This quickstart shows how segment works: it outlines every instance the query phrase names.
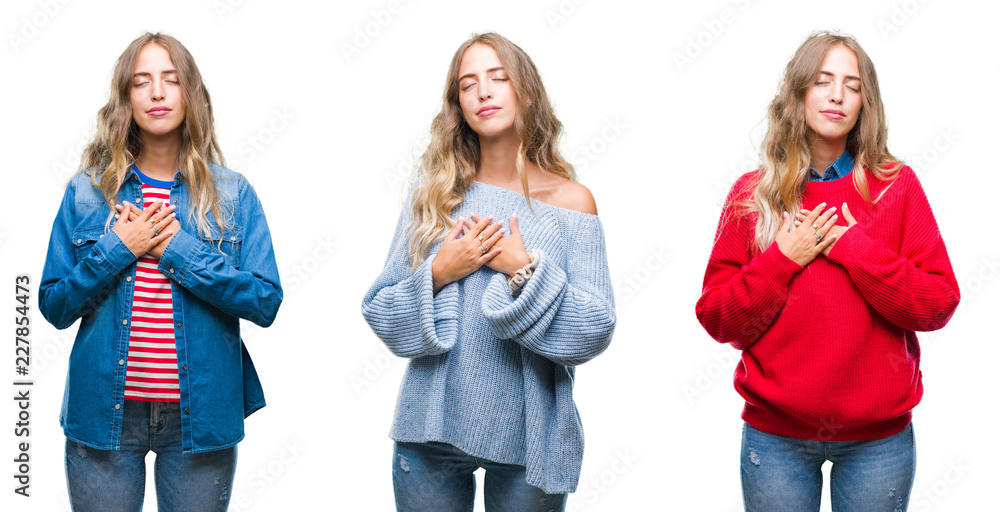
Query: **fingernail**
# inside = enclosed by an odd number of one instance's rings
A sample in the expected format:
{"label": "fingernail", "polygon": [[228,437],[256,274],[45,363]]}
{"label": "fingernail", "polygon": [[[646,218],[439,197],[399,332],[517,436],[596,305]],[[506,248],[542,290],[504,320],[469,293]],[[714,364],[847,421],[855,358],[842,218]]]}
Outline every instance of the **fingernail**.
{"label": "fingernail", "polygon": [[115,214],[115,217],[116,219],[120,217],[120,216],[119,214]]}
{"label": "fingernail", "polygon": [[835,214],[831,217],[834,219],[838,218],[838,216],[839,215]]}

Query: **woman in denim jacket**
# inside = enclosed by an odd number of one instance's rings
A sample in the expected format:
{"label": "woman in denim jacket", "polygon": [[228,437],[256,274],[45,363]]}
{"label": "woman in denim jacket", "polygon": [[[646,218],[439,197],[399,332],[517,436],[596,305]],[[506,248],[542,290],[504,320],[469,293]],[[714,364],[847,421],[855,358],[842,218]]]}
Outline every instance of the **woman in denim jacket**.
{"label": "woman in denim jacket", "polygon": [[220,165],[222,157],[215,137],[210,99],[191,55],[174,37],[147,33],[131,43],[117,61],[109,102],[99,111],[97,135],[84,154],[80,172],[71,179],[54,222],[40,288],[39,307],[46,319],[61,330],[81,319],[70,359],[60,420],[66,436],[66,475],[73,510],[134,511],[142,509],[145,480],[144,456],[150,450],[156,453],[155,474],[159,510],[226,510],[235,469],[236,445],[243,437],[243,418],[266,404],[258,378],[239,333],[240,317],[265,327],[271,324],[283,299],[270,236],[260,202],[245,177]]}

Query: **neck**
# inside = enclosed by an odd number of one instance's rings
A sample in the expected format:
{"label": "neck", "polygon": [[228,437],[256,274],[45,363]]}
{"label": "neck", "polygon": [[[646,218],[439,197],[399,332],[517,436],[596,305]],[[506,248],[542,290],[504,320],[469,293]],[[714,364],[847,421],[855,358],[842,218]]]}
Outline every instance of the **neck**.
{"label": "neck", "polygon": [[163,181],[172,181],[179,167],[179,158],[181,141],[179,135],[156,136],[145,134],[139,134],[142,141],[142,150],[136,160],[136,164],[143,173],[151,178]]}
{"label": "neck", "polygon": [[487,139],[480,137],[480,163],[476,175],[476,179],[483,182],[508,188],[513,185],[520,189],[520,178],[517,172],[516,163],[517,149],[521,141],[514,135]]}
{"label": "neck", "polygon": [[831,165],[839,159],[846,149],[846,137],[841,139],[833,140],[812,135],[810,138],[810,147],[811,155],[810,166],[821,174]]}

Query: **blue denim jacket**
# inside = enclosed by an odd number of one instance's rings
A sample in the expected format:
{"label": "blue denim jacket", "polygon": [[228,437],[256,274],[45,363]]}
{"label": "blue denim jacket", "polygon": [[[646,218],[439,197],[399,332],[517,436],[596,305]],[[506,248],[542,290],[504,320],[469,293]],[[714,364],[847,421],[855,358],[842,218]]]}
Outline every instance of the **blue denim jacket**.
{"label": "blue denim jacket", "polygon": [[[209,236],[199,233],[195,219],[187,214],[195,208],[179,172],[175,177],[169,192],[183,230],[176,232],[161,256],[158,269],[171,279],[182,416],[182,446],[184,453],[196,453],[232,447],[244,437],[243,419],[266,404],[255,368],[240,337],[239,317],[265,327],[273,323],[283,296],[267,223],[259,199],[243,175],[214,164],[211,168],[229,227],[223,234],[208,211]],[[67,438],[97,449],[119,449],[133,293],[137,258],[113,230],[105,229],[110,210],[99,188],[92,186],[89,175],[78,173],[69,183],[53,226],[39,292],[39,308],[45,319],[61,330],[82,318],[70,357],[60,420]],[[131,169],[117,195],[118,202],[142,205],[141,181]]]}

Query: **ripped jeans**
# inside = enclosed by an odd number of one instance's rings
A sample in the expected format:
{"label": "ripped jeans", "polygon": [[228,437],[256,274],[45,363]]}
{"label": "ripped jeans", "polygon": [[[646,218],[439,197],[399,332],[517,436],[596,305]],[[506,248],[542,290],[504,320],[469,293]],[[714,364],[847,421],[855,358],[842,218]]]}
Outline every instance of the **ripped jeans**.
{"label": "ripped jeans", "polygon": [[473,512],[475,489],[474,471],[482,466],[486,471],[484,485],[485,511],[490,512],[562,512],[565,508],[566,494],[549,494],[525,482],[526,471],[524,466],[498,463],[472,456],[449,444],[437,442],[418,443],[396,442],[393,457],[392,475],[397,512]]}
{"label": "ripped jeans", "polygon": [[746,512],[769,512],[784,510],[800,512],[819,511],[823,484],[822,465],[827,459],[833,463],[830,475],[832,510],[836,512],[906,512],[916,468],[916,453],[912,423],[898,433],[881,439],[866,441],[830,441],[804,440],[764,433],[744,423],[740,462],[744,503]]}
{"label": "ripped jeans", "polygon": [[231,496],[237,455],[235,446],[221,450],[190,454],[182,454],[180,411],[179,404],[173,403],[124,400],[120,450],[98,450],[67,439],[65,461],[70,502],[74,512],[137,512],[142,510],[145,491],[146,475],[145,455],[151,450],[156,454],[154,469],[158,512],[226,511]]}

